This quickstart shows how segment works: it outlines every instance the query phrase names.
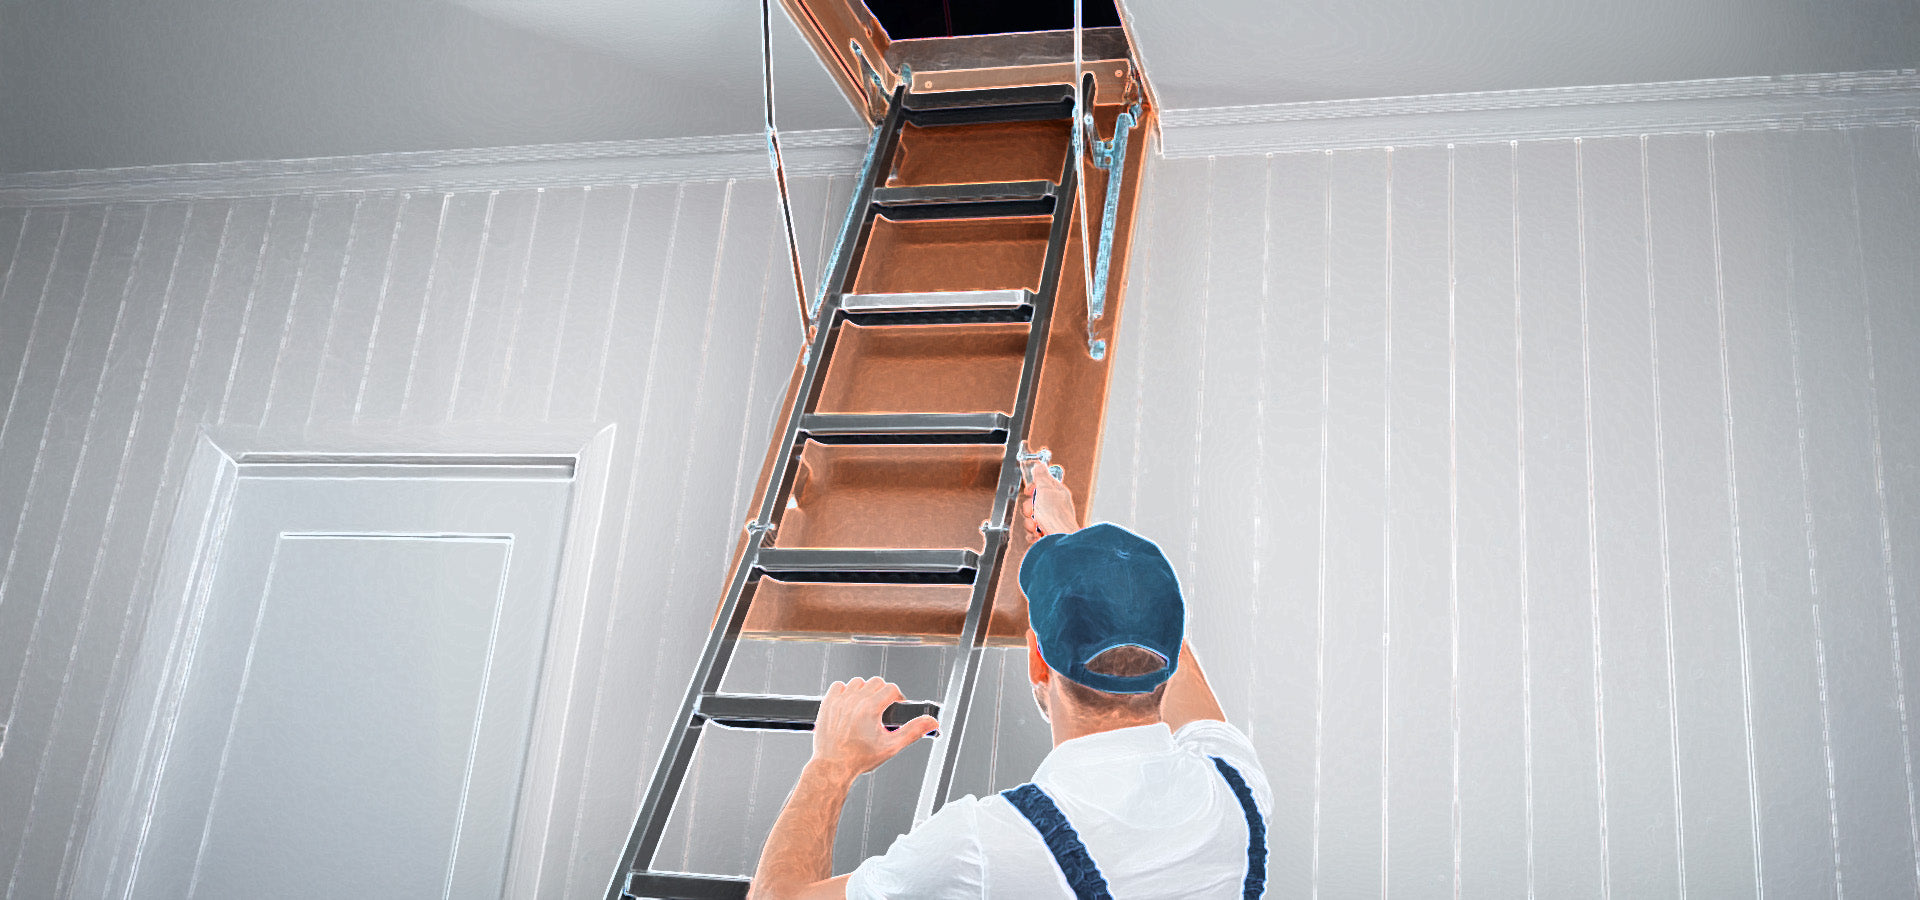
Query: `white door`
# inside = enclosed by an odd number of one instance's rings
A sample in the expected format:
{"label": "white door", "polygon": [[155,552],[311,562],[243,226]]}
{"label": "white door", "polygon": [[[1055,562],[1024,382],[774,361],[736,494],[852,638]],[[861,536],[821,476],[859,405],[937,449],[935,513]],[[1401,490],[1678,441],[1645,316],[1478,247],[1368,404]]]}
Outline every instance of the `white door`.
{"label": "white door", "polygon": [[229,523],[219,540],[205,610],[133,883],[135,897],[498,897],[501,893],[572,487],[571,467],[557,464],[319,463],[240,464]]}

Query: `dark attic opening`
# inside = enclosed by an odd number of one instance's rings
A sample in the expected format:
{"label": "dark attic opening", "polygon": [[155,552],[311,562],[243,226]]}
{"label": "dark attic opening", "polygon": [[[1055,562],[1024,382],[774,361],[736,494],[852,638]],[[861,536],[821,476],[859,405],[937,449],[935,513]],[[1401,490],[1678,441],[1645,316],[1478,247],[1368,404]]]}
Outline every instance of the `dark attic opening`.
{"label": "dark attic opening", "polygon": [[[1073,0],[865,0],[867,8],[876,17],[892,40],[968,36],[1072,29],[1073,25]],[[1113,0],[1082,0],[1082,24],[1083,28],[1120,27],[1121,21]]]}

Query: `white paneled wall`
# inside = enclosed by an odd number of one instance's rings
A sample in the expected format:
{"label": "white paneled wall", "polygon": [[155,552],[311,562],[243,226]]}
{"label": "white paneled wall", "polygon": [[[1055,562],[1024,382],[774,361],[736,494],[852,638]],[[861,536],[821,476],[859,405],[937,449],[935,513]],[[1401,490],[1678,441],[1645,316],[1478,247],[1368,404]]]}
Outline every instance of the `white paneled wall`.
{"label": "white paneled wall", "polygon": [[1161,540],[1190,591],[1191,634],[1231,717],[1251,732],[1275,788],[1269,884],[1279,896],[1899,896],[1920,891],[1911,718],[1920,709],[1920,379],[1920,133],[1905,127],[1727,132],[1158,160],[1148,180],[1094,510]]}
{"label": "white paneled wall", "polygon": [[[543,895],[595,895],[605,887],[661,745],[721,588],[734,540],[801,340],[771,181],[762,178],[495,190],[294,194],[171,202],[96,203],[0,209],[0,547],[6,548],[0,584],[0,861],[9,898],[59,897],[70,879],[174,504],[195,435],[207,425],[316,436],[524,433],[565,426],[615,423],[617,456],[595,564],[587,649],[577,663],[593,693],[575,697],[566,722],[578,769],[558,774],[562,800],[549,830],[550,858],[570,862],[541,873]],[[852,186],[851,174],[796,178],[796,212],[810,276],[816,278]]]}
{"label": "white paneled wall", "polygon": [[[1152,161],[1116,365],[1095,513],[1160,539],[1190,590],[1193,637],[1231,716],[1254,736],[1275,789],[1269,882],[1278,894],[1434,896],[1913,895],[1919,854],[1908,703],[1920,701],[1912,626],[1920,617],[1920,138],[1911,126],[1487,143]],[[194,435],[209,425],[309,436],[511,433],[615,422],[619,446],[595,561],[582,684],[566,715],[568,753],[539,881],[542,896],[596,896],[609,877],[704,635],[799,340],[770,184],[765,179],[608,182],[582,187],[336,192],[0,208],[0,722],[0,852],[9,897],[59,896],[70,876]],[[663,850],[672,864],[745,872],[805,749],[776,735],[704,750]],[[1044,748],[1017,656],[994,651],[964,775],[984,790],[1019,783]],[[758,689],[809,691],[828,678],[882,671],[909,684],[935,677],[939,653],[868,647],[805,650],[750,645],[734,677]],[[901,767],[856,788],[836,850],[842,872],[901,827],[889,799],[915,779]],[[796,181],[804,256],[815,278],[852,185],[846,173]]]}

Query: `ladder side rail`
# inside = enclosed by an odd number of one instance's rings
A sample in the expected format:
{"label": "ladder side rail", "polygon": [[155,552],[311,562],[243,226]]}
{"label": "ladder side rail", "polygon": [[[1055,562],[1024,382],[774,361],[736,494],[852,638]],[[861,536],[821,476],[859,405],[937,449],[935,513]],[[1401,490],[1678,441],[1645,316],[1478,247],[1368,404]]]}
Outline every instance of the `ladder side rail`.
{"label": "ladder side rail", "polygon": [[887,178],[892,166],[891,160],[897,149],[900,130],[905,121],[904,100],[907,85],[903,83],[896,88],[888,111],[876,129],[863,164],[859,183],[851,200],[840,235],[823,277],[819,295],[815,300],[814,323],[823,322],[827,304],[834,296],[843,292],[855,258],[862,255],[866,235],[873,213],[873,193]]}
{"label": "ladder side rail", "polygon": [[979,667],[986,620],[1010,535],[1011,522],[1023,476],[1019,467],[1019,454],[1031,422],[1033,405],[1073,219],[1073,199],[1079,189],[1080,159],[1070,157],[1063,167],[1041,282],[1034,300],[1034,311],[991,518],[984,528],[987,545],[950,671],[941,708],[945,719],[932,752],[916,806],[914,821],[916,827],[944,805],[950,788]]}
{"label": "ladder side rail", "polygon": [[766,545],[768,531],[791,485],[802,421],[817,401],[827,363],[838,336],[838,296],[854,255],[846,244],[862,240],[870,218],[871,195],[883,167],[875,157],[890,157],[896,147],[900,123],[902,86],[871,144],[861,186],[856,192],[837,250],[829,293],[823,293],[821,313],[828,316],[829,327],[816,327],[810,343],[802,388],[787,416],[781,440],[787,452],[777,454],[760,509],[749,527],[750,535],[690,683],[676,721],[606,895],[608,900],[620,900],[631,872],[648,870],[705,724],[696,716],[701,695],[717,691],[751,603],[758,553]]}
{"label": "ladder side rail", "polygon": [[663,754],[644,799],[638,819],[609,886],[607,900],[620,900],[630,873],[649,869],[697,745],[704,723],[697,713],[700,697],[716,690],[735,646],[751,602],[756,580],[751,562],[765,536],[757,533],[750,538],[743,561],[730,586],[719,618],[706,643]]}

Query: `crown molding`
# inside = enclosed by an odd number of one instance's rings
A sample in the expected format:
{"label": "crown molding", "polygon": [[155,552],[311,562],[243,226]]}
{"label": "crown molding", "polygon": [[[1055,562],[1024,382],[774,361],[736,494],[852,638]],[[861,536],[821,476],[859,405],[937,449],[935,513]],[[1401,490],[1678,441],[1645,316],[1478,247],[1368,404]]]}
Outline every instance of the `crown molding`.
{"label": "crown molding", "polygon": [[[1920,70],[1898,70],[1428,95],[1423,96],[1162,110],[1159,114],[1161,155],[1171,158],[1505,140],[1536,140],[1685,131],[1920,125]],[[139,202],[295,194],[413,190],[449,191],[756,178],[770,174],[764,134],[747,134],[443,151],[421,151],[307,159],[186,164],[0,175],[0,206],[39,206],[89,202]],[[858,171],[868,137],[866,128],[783,132],[782,147],[790,175],[839,174]]]}
{"label": "crown molding", "polygon": [[[449,191],[692,181],[771,177],[766,137],[760,133],[697,137],[543,145],[467,150],[405,152],[307,159],[184,164],[0,175],[0,206],[39,206],[89,202],[142,202],[298,194],[411,190]],[[869,135],[866,128],[843,128],[781,133],[782,151],[789,175],[838,174],[858,171]]]}
{"label": "crown molding", "polygon": [[1162,155],[1170,158],[1501,140],[1536,140],[1684,131],[1780,129],[1920,124],[1920,70],[1899,70],[1464,93],[1386,98],[1163,110],[1160,114]]}

